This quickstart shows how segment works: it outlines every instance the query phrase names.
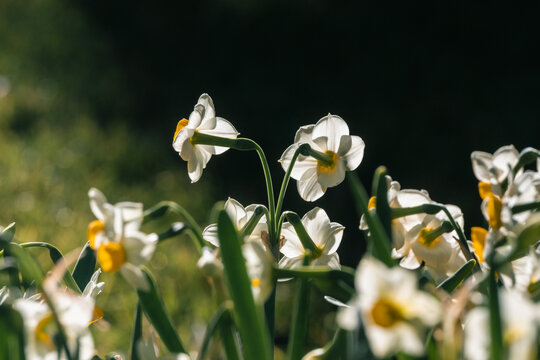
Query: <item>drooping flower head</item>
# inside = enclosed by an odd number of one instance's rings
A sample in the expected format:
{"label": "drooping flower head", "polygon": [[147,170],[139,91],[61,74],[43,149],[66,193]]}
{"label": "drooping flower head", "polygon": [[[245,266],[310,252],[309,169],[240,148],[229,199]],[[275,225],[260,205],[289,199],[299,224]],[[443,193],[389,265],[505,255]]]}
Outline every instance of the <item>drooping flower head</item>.
{"label": "drooping flower head", "polygon": [[141,203],[123,202],[113,205],[109,203],[103,193],[97,189],[93,188],[89,190],[90,207],[97,219],[90,223],[88,229],[88,239],[90,247],[97,251],[97,258],[104,272],[114,272],[120,270],[127,281],[137,288],[146,288],[146,278],[138,267],[150,259],[154,252],[158,239],[156,234],[143,234],[139,229],[141,225],[143,216],[143,207]]}
{"label": "drooping flower head", "polygon": [[329,114],[321,119],[316,124],[303,126],[297,131],[293,144],[286,149],[279,160],[284,170],[287,170],[296,150],[301,144],[306,143],[314,150],[326,157],[326,161],[309,156],[300,155],[297,160],[290,176],[297,180],[297,186],[300,196],[307,201],[314,201],[323,196],[327,188],[336,186],[344,180],[345,172],[356,169],[362,160],[365,146],[363,140],[358,136],[349,135],[349,129],[346,123],[341,117]]}
{"label": "drooping flower head", "polygon": [[173,137],[173,148],[178,152],[182,159],[188,162],[188,173],[190,178],[193,183],[199,180],[203,171],[212,155],[217,155],[227,151],[226,147],[192,143],[192,137],[197,133],[205,134],[225,138],[236,138],[239,134],[231,123],[220,117],[216,117],[214,105],[212,98],[207,94],[202,94],[199,99],[188,119],[183,118],[178,122],[175,133]]}

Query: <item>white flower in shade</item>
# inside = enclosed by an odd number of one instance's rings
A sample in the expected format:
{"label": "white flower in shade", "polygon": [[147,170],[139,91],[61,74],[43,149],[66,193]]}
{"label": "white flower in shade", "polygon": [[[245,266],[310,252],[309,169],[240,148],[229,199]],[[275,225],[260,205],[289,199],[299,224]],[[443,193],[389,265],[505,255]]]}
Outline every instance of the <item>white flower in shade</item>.
{"label": "white flower in shade", "polygon": [[[457,240],[458,236],[455,230],[441,233],[438,231],[447,219],[446,214],[440,212],[435,215],[426,215],[421,223],[416,225],[407,232],[405,242],[410,249],[400,262],[400,266],[410,269],[416,269],[423,263],[434,278],[436,282],[440,282],[457,271],[466,261]],[[463,229],[463,215],[461,211],[457,206],[451,205],[445,205],[458,225]]]}
{"label": "white flower in shade", "polygon": [[[506,358],[511,360],[532,359],[537,359],[537,350],[536,345],[539,308],[521,293],[514,291],[500,291],[501,315],[504,347],[508,352]],[[489,311],[487,307],[476,307],[467,314],[464,325],[464,358],[470,360],[479,360],[488,359],[491,341],[490,334],[490,328]]]}
{"label": "white flower in shade", "polygon": [[[225,203],[224,208],[234,225],[237,232],[241,232],[253,215],[256,208],[263,205],[255,204],[250,205],[245,208],[236,200],[232,198],[229,198]],[[265,214],[260,219],[247,239],[249,241],[260,241],[266,245],[268,234],[268,228]],[[214,246],[218,247],[219,244],[217,228],[217,224],[215,223],[206,227],[203,231],[203,238]]]}
{"label": "white flower in shade", "polygon": [[[338,223],[330,221],[329,217],[323,209],[316,207],[304,215],[301,221],[304,227],[316,246],[321,250],[321,255],[312,258],[311,265],[326,266],[336,269],[340,269],[340,260],[337,251],[342,239],[344,227]],[[292,224],[287,222],[283,224],[281,233],[285,240],[280,250],[284,256],[279,263],[280,267],[287,268],[297,267],[302,265],[306,252]]]}
{"label": "white flower in shade", "polygon": [[205,246],[202,249],[202,254],[197,264],[197,266],[205,276],[213,277],[217,275],[222,273],[224,268],[222,263],[218,256],[218,250],[213,250]]}
{"label": "white flower in shade", "polygon": [[109,204],[103,193],[93,187],[89,192],[90,207],[97,219],[90,223],[88,229],[88,239],[90,247],[97,251],[97,258],[102,269],[106,272],[114,272],[120,270],[125,279],[133,286],[144,290],[148,288],[146,277],[138,267],[150,259],[154,253],[158,238],[156,234],[143,234],[139,229],[141,225],[143,216],[143,207],[141,203],[123,202],[113,205]]}
{"label": "white flower in shade", "polygon": [[519,160],[519,153],[513,145],[508,145],[500,148],[493,154],[480,151],[474,151],[471,156],[473,171],[477,179],[480,181],[479,188],[481,192],[487,190],[491,191],[497,195],[502,195],[500,185],[505,180],[506,180]]}
{"label": "white flower in shade", "polygon": [[207,94],[202,94],[199,99],[188,119],[184,118],[178,122],[176,130],[173,139],[173,147],[180,155],[182,159],[188,162],[188,173],[192,182],[199,181],[203,171],[212,155],[217,155],[224,152],[229,148],[219,146],[200,144],[193,144],[191,140],[195,133],[210,135],[223,138],[236,138],[239,134],[231,123],[224,119],[215,115],[215,110],[212,98]]}
{"label": "white flower in shade", "polygon": [[251,282],[251,287],[255,302],[259,304],[263,304],[271,293],[273,288],[272,277],[272,266],[273,260],[271,256],[260,242],[245,242],[242,247],[242,252],[245,259],[247,272]]}
{"label": "white flower in shade", "polygon": [[349,129],[346,123],[341,117],[329,114],[321,119],[314,125],[302,126],[297,132],[293,144],[286,149],[279,160],[284,170],[287,171],[292,158],[299,145],[306,143],[310,145],[313,150],[325,154],[331,158],[330,163],[326,163],[309,156],[299,155],[291,173],[291,177],[297,180],[297,185],[300,196],[307,201],[314,201],[323,196],[327,188],[336,186],[344,180],[345,172],[356,169],[362,161],[365,144],[361,137],[349,135]]}
{"label": "white flower in shade", "polygon": [[400,351],[413,356],[421,356],[424,352],[426,330],[438,324],[442,315],[442,308],[440,302],[431,295],[417,289],[417,280],[414,273],[398,267],[388,268],[383,264],[372,258],[364,258],[360,263],[356,273],[355,284],[358,295],[352,302],[351,307],[340,309],[337,320],[340,326],[347,330],[353,330],[359,325],[357,313],[360,313],[370,347],[373,353],[378,357],[387,357]]}

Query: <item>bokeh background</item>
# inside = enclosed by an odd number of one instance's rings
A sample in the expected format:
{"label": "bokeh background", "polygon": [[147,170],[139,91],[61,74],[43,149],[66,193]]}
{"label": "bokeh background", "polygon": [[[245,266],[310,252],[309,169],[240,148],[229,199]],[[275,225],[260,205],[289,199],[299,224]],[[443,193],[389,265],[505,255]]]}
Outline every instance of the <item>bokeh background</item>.
{"label": "bokeh background", "polygon": [[[458,204],[465,213],[466,227],[482,225],[475,179],[471,171],[470,153],[476,149],[491,152],[504,145],[540,147],[538,8],[465,2],[377,3],[321,0],[287,1],[208,0],[172,2],[162,1],[0,0],[0,226],[16,221],[19,241],[48,241],[67,253],[84,245],[87,225],[93,218],[88,206],[87,191],[92,185],[103,190],[112,202],[127,200],[142,201],[146,207],[165,199],[176,201],[191,211],[202,226],[207,224],[211,205],[230,196],[245,204],[265,202],[264,181],[256,154],[230,151],[212,159],[200,182],[189,183],[185,164],[170,147],[177,120],[188,116],[201,93],[206,92],[213,97],[218,114],[232,122],[242,135],[256,140],[265,149],[277,188],[284,174],[277,161],[299,126],[313,123],[330,112],[346,119],[353,134],[361,136],[366,144],[365,157],[357,172],[368,188],[375,168],[383,163],[404,188],[425,188],[437,202]],[[189,238],[176,238],[162,245],[149,267],[159,276],[160,289],[185,342],[197,348],[205,324],[215,308],[206,283],[196,272],[196,259]],[[135,300],[120,276],[106,275],[107,289],[99,301],[106,311],[105,321],[94,329],[100,353],[127,350]],[[358,229],[358,219],[346,185],[331,189],[315,205],[301,201],[292,181],[284,206],[303,214],[314,206],[324,207],[332,220],[347,226],[340,251],[344,264],[355,266],[364,248],[364,240]],[[321,294],[314,292],[312,305],[321,316],[312,318],[311,346],[323,344],[332,333],[332,307],[321,300]],[[282,305],[277,324],[278,345],[286,346],[290,312]],[[278,293],[278,300],[285,304],[289,288],[285,285]],[[49,260],[37,251],[45,269]]]}

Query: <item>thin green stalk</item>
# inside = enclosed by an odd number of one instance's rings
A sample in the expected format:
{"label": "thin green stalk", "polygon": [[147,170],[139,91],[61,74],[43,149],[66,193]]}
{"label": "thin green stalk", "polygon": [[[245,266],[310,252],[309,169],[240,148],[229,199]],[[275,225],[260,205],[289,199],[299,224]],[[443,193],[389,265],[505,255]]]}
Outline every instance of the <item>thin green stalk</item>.
{"label": "thin green stalk", "polygon": [[202,235],[202,230],[198,224],[194,219],[189,213],[188,211],[178,204],[172,201],[162,201],[157,204],[151,208],[145,211],[144,216],[144,221],[146,221],[157,216],[161,216],[167,211],[171,211],[175,213],[183,218],[187,226],[193,235],[200,254],[202,247],[204,247],[206,243]]}
{"label": "thin green stalk", "polygon": [[316,245],[307,232],[299,216],[295,213],[291,211],[287,211],[283,213],[287,219],[293,226],[301,242],[304,249],[308,250],[312,253],[314,258],[318,257],[322,254],[322,250]]}
{"label": "thin green stalk", "polygon": [[[305,351],[305,346],[307,334],[308,324],[309,298],[309,279],[302,278],[297,280],[297,295],[293,315],[291,332],[290,337],[290,342],[288,348],[288,360],[297,360],[301,359]],[[308,265],[310,260],[309,252],[304,258],[303,265]]]}
{"label": "thin green stalk", "polygon": [[131,360],[139,360],[138,351],[137,346],[142,336],[142,309],[140,304],[138,301],[136,308],[133,331],[132,333],[131,350]]}
{"label": "thin green stalk", "polygon": [[[305,143],[299,146],[294,153],[288,168],[284,176],[280,190],[277,203],[276,210],[276,214],[280,214],[282,207],[285,194],[290,180],[291,174],[297,159],[300,154],[307,156],[309,151],[311,148],[309,144]],[[280,234],[279,233],[279,228],[280,226],[276,224],[276,233]]]}
{"label": "thin green stalk", "polygon": [[241,238],[251,235],[251,234],[256,226],[259,222],[260,218],[264,215],[267,215],[267,219],[269,217],[268,212],[268,210],[263,206],[261,205],[256,207],[252,215],[244,226],[241,232]]}
{"label": "thin green stalk", "polygon": [[504,358],[503,353],[504,350],[502,334],[502,325],[500,313],[500,309],[498,289],[497,282],[494,269],[491,269],[489,276],[489,304],[490,324],[491,346],[490,348],[491,360],[501,360]]}

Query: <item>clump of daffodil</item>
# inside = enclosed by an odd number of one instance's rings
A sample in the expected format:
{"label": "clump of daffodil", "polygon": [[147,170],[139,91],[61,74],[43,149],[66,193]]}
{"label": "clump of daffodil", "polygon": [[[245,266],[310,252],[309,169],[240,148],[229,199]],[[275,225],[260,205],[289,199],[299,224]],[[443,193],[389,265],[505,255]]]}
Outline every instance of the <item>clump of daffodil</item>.
{"label": "clump of daffodil", "polygon": [[231,123],[220,117],[216,117],[214,104],[212,98],[207,94],[202,94],[199,99],[188,119],[184,118],[178,122],[173,138],[173,147],[179,154],[183,160],[188,162],[188,173],[192,182],[198,181],[211,156],[220,154],[226,151],[227,147],[198,143],[193,138],[198,134],[203,134],[223,138],[236,138],[239,134]]}
{"label": "clump of daffodil", "polygon": [[[243,232],[243,231],[250,220],[255,214],[258,208],[263,209],[264,205],[252,204],[244,208],[243,205],[236,200],[229,197],[225,203],[224,208],[231,220],[237,232]],[[246,236],[248,241],[259,241],[266,245],[268,241],[268,227],[266,217],[263,210],[257,221],[253,226],[249,234],[243,234]],[[214,246],[218,247],[219,243],[217,229],[217,224],[214,223],[207,226],[203,231],[203,238]]]}
{"label": "clump of daffodil", "polygon": [[[510,360],[533,359],[537,359],[537,332],[539,321],[539,310],[538,305],[531,302],[529,298],[522,293],[516,291],[500,290],[500,296],[503,343],[505,349],[507,353],[505,358]],[[479,306],[469,311],[465,319],[464,326],[464,358],[470,360],[479,360],[488,359],[491,344],[489,311],[487,307]]]}
{"label": "clump of daffodil", "polygon": [[[67,289],[59,287],[53,287],[54,291],[49,291],[49,296],[65,334],[68,348],[72,356],[78,351],[78,360],[91,360],[95,354],[94,343],[88,326],[103,317],[101,309],[95,305],[95,298],[102,291],[104,283],[98,283],[99,269],[94,274],[81,295],[76,294]],[[4,300],[12,303],[15,310],[19,311],[23,319],[25,335],[25,355],[27,359],[67,359],[64,349],[59,349],[56,340],[58,330],[51,310],[40,292],[28,297],[26,293],[21,297],[16,297]],[[58,358],[58,351],[62,352],[62,356]]]}
{"label": "clump of daffodil", "polygon": [[114,205],[110,204],[102,192],[92,187],[89,192],[90,207],[97,219],[90,223],[88,229],[88,240],[90,247],[97,251],[97,259],[104,272],[115,272],[119,270],[129,283],[136,288],[146,290],[148,285],[146,278],[138,266],[149,260],[154,252],[159,237],[155,234],[146,234],[140,231],[143,215],[143,207],[142,203],[126,202],[121,202]]}
{"label": "clump of daffodil", "polygon": [[383,358],[401,352],[414,356],[421,356],[425,351],[424,347],[427,330],[440,322],[442,314],[442,308],[440,302],[433,296],[417,289],[417,280],[414,273],[399,267],[390,268],[370,257],[362,259],[356,272],[355,285],[358,296],[350,302],[351,307],[339,309],[338,322],[341,327],[347,330],[353,330],[359,326],[358,313],[362,321],[371,350],[375,356]]}
{"label": "clump of daffodil", "polygon": [[281,233],[285,240],[280,250],[283,256],[279,263],[280,267],[287,268],[294,268],[302,265],[307,252],[307,250],[310,250],[311,261],[310,265],[327,266],[337,269],[340,269],[340,261],[337,251],[342,239],[344,228],[341,224],[335,222],[331,222],[325,211],[320,208],[316,207],[303,216],[301,222],[316,248],[312,249],[306,249],[294,227],[291,223],[287,222],[283,224]]}
{"label": "clump of daffodil", "polygon": [[344,180],[345,172],[355,170],[362,161],[365,145],[363,140],[358,136],[349,135],[349,129],[346,123],[341,117],[329,114],[321,119],[315,124],[303,126],[296,133],[294,143],[285,150],[279,161],[286,172],[295,153],[301,144],[307,143],[312,148],[309,156],[300,154],[291,172],[291,177],[297,180],[297,186],[300,196],[307,201],[314,201],[323,196],[328,187],[335,187]]}

